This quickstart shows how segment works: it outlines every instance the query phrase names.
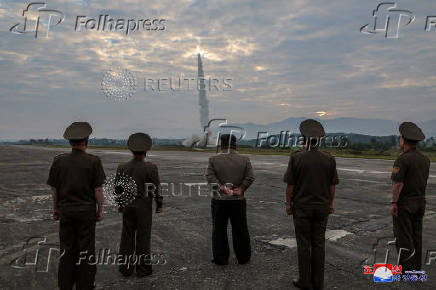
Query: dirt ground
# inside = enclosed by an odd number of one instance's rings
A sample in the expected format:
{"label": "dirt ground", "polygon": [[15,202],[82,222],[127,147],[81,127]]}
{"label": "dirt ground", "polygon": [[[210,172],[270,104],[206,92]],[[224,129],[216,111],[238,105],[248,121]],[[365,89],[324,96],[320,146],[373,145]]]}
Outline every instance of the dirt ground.
{"label": "dirt ground", "polygon": [[[297,253],[292,218],[286,215],[284,210],[285,188],[282,177],[287,165],[288,156],[250,155],[256,176],[256,181],[246,193],[248,221],[253,253],[251,263],[241,266],[237,264],[233,252],[228,266],[220,267],[211,263],[211,225],[210,198],[200,183],[205,183],[203,175],[210,153],[166,151],[151,151],[147,159],[158,165],[162,183],[175,183],[175,189],[165,193],[163,213],[153,216],[152,251],[162,255],[165,263],[155,266],[153,275],[145,278],[124,278],[119,274],[115,265],[99,265],[96,280],[98,289],[293,289],[291,281],[298,276]],[[363,275],[363,266],[373,264],[374,248],[377,253],[377,262],[383,261],[386,249],[390,248],[389,263],[395,264],[396,258],[393,246],[388,247],[387,242],[393,240],[392,221],[389,211],[391,184],[389,179],[393,161],[337,158],[337,164],[340,180],[337,190],[335,206],[337,211],[330,216],[327,235],[325,289],[407,288],[436,289],[436,262],[426,266],[428,250],[436,250],[436,195],[436,163],[432,164],[427,193],[427,208],[424,223],[423,264],[428,277],[427,282],[409,282],[375,283],[372,275]],[[49,187],[45,183],[52,158],[67,149],[60,149],[25,146],[0,146],[0,289],[56,289],[57,271],[58,223],[50,218],[52,205]],[[121,231],[121,218],[114,205],[106,204],[104,220],[96,226],[96,249],[110,249],[111,253],[117,253]],[[90,150],[91,154],[101,156],[107,176],[113,174],[118,164],[131,158],[128,151]],[[31,265],[39,248],[38,263]]]}

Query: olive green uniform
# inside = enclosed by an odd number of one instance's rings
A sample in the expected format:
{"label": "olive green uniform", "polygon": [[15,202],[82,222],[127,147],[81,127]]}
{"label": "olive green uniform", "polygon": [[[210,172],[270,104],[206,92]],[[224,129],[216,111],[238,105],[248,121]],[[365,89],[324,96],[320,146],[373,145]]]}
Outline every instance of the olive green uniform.
{"label": "olive green uniform", "polygon": [[325,246],[325,234],[330,206],[330,186],[335,185],[339,183],[336,167],[335,159],[329,153],[320,151],[316,148],[311,148],[311,150],[297,151],[291,154],[287,170],[284,176],[284,182],[294,186],[294,193],[292,197],[293,211],[293,218],[297,243],[299,272],[299,282],[305,288],[322,289],[324,282]]}
{"label": "olive green uniform", "polygon": [[[211,202],[211,209],[213,225],[212,238],[213,258],[213,262],[217,264],[224,265],[228,264],[229,254],[229,249],[227,233],[227,227],[229,218],[232,225],[232,232],[233,246],[237,259],[240,264],[246,263],[250,260],[251,254],[250,238],[248,229],[246,213],[246,201],[244,196],[238,196],[234,195],[228,196],[224,193],[220,192],[215,192]],[[209,184],[220,184],[218,185],[232,184],[232,187],[239,187],[245,192],[255,179],[252,167],[248,157],[238,154],[236,150],[230,149],[210,158],[209,162],[205,175]]]}
{"label": "olive green uniform", "polygon": [[95,254],[95,227],[97,215],[96,210],[95,188],[102,186],[105,179],[105,174],[100,159],[81,150],[73,149],[71,153],[59,155],[54,160],[51,167],[47,184],[57,189],[57,200],[60,213],[59,235],[60,243],[60,251],[62,255],[59,262],[58,279],[58,284],[60,289],[72,289],[73,285],[76,284],[76,289],[90,289],[93,287],[96,270],[96,266],[87,263],[94,261],[87,259],[76,265],[79,260],[80,253],[86,253],[88,257]]}
{"label": "olive green uniform", "polygon": [[[136,253],[136,259],[127,260],[136,264],[136,272],[138,276],[144,276],[150,274],[152,270],[150,255],[152,219],[152,200],[154,195],[157,208],[162,208],[162,198],[159,191],[160,185],[158,170],[157,166],[150,162],[146,162],[134,158],[130,161],[122,164],[118,166],[117,175],[123,174],[131,177],[135,182],[137,186],[138,195],[133,202],[123,209],[123,223],[120,247],[119,253],[127,257]],[[135,266],[128,263],[125,265],[120,265],[119,271],[128,277],[133,273]]]}
{"label": "olive green uniform", "polygon": [[430,159],[416,149],[411,149],[401,154],[395,161],[391,178],[395,182],[403,182],[404,185],[397,202],[398,206],[398,215],[393,217],[393,229],[396,240],[396,246],[400,256],[399,262],[403,270],[421,270],[422,246],[422,230],[423,218],[425,210],[425,192],[429,173]]}

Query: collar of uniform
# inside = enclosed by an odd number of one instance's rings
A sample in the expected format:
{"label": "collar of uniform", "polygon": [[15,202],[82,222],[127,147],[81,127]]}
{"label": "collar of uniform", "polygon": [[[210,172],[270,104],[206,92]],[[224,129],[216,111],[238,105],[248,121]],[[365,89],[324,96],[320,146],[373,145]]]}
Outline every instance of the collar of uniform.
{"label": "collar of uniform", "polygon": [[411,147],[407,150],[403,152],[405,153],[413,151],[416,151],[417,149],[417,147]]}
{"label": "collar of uniform", "polygon": [[318,146],[316,147],[306,147],[305,150],[308,151],[318,151]]}
{"label": "collar of uniform", "polygon": [[130,160],[133,162],[140,162],[138,163],[143,162],[146,160],[144,159],[139,159],[134,157]]}
{"label": "collar of uniform", "polygon": [[235,149],[221,149],[220,153],[225,154],[234,154],[239,152]]}
{"label": "collar of uniform", "polygon": [[72,153],[77,154],[85,153],[86,152],[82,150],[77,148],[72,148]]}

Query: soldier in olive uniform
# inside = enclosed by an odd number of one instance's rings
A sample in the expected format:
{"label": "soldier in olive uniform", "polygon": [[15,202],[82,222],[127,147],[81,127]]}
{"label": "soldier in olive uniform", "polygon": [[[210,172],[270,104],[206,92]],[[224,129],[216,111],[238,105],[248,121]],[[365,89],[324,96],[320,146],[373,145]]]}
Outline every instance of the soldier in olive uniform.
{"label": "soldier in olive uniform", "polygon": [[247,225],[245,192],[253,182],[255,180],[252,167],[249,158],[239,154],[236,150],[236,137],[228,134],[223,134],[220,139],[221,145],[221,153],[215,156],[210,157],[208,166],[205,175],[209,184],[218,185],[220,186],[219,192],[215,190],[211,203],[211,207],[213,223],[212,243],[213,253],[213,262],[218,265],[227,265],[229,257],[229,249],[227,233],[227,226],[229,218],[232,225],[232,229],[233,247],[239,264],[244,264],[250,261],[251,254],[250,239]]}
{"label": "soldier in olive uniform", "polygon": [[[100,159],[96,156],[86,153],[88,138],[92,131],[91,126],[86,122],[74,122],[65,130],[64,138],[68,139],[72,148],[72,152],[55,157],[51,167],[47,184],[51,186],[54,206],[53,217],[56,220],[60,219],[59,229],[60,251],[62,256],[59,261],[58,280],[59,289],[71,289],[75,283],[77,289],[93,289],[96,270],[95,262],[89,257],[95,254],[95,229],[96,221],[101,221],[103,217],[102,207],[103,203],[102,185],[105,179],[105,174]],[[86,261],[81,259],[79,264],[79,257],[86,257]]]}
{"label": "soldier in olive uniform", "polygon": [[[152,201],[154,196],[156,204],[156,213],[162,213],[162,198],[160,194],[160,183],[157,165],[150,162],[144,161],[147,151],[151,150],[152,141],[149,135],[142,133],[135,133],[130,136],[127,144],[129,149],[133,154],[133,159],[128,162],[119,165],[117,171],[117,175],[123,174],[132,178],[136,182],[138,195],[131,204],[119,209],[123,214],[123,223],[120,247],[120,254],[126,256],[128,263],[119,266],[119,270],[124,276],[128,276],[132,275],[136,265],[136,275],[139,277],[144,277],[152,274],[151,255],[150,247],[151,241],[152,213]],[[136,259],[129,259],[133,254],[136,254]]]}
{"label": "soldier in olive uniform", "polygon": [[429,175],[430,159],[417,150],[417,143],[425,139],[425,137],[420,128],[413,123],[409,122],[404,122],[399,127],[400,135],[400,145],[404,151],[396,160],[392,172],[393,190],[391,202],[391,213],[393,217],[393,229],[396,240],[396,245],[399,256],[399,263],[404,271],[421,270],[422,246],[422,226],[426,203],[425,196],[425,192]]}
{"label": "soldier in olive uniform", "polygon": [[325,233],[329,214],[334,211],[333,203],[335,192],[335,185],[339,184],[335,159],[329,153],[318,150],[321,138],[325,136],[324,128],[317,120],[309,119],[300,123],[300,131],[304,139],[305,146],[304,150],[293,152],[290,157],[288,167],[283,180],[287,183],[286,194],[286,212],[293,216],[298,252],[299,279],[293,281],[295,286],[302,289],[322,289],[324,282],[325,244]]}

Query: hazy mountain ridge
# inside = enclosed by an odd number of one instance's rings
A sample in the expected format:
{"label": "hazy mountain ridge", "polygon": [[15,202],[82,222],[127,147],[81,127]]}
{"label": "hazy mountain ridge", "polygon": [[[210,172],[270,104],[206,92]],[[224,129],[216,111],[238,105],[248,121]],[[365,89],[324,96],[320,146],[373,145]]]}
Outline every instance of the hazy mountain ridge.
{"label": "hazy mountain ridge", "polygon": [[[370,136],[384,136],[399,135],[398,126],[402,122],[382,119],[370,119],[345,117],[325,120],[318,119],[323,125],[327,133],[335,133],[354,134]],[[201,135],[202,131],[201,128],[126,128],[116,135],[124,137],[107,137],[113,133],[107,134],[97,131],[90,138],[105,139],[105,137],[116,140],[126,139],[131,133],[142,131],[149,133],[154,138],[170,140],[173,139],[182,139],[190,138],[193,134],[197,134]],[[280,134],[281,131],[288,131],[291,133],[299,134],[299,125],[306,117],[291,117],[282,121],[274,122],[267,124],[257,124],[252,122],[246,123],[232,123],[229,119],[229,124],[244,128],[247,132],[246,139],[256,139],[259,132],[266,132],[270,135]],[[427,138],[436,137],[436,119],[424,122],[418,122],[418,124],[423,130]],[[215,136],[218,130],[217,125],[218,123],[214,123],[211,128]],[[15,142],[20,140],[6,139],[0,139],[0,142]],[[27,139],[33,138],[29,136],[28,138],[20,138]],[[45,139],[45,136],[39,137]],[[58,139],[56,138],[49,138],[50,139]]]}
{"label": "hazy mountain ridge", "polygon": [[[350,133],[374,136],[381,136],[398,135],[398,127],[401,122],[381,119],[367,119],[359,118],[343,117],[341,118],[330,119],[326,120],[318,119],[323,125],[327,133]],[[234,125],[244,128],[247,132],[247,138],[256,138],[259,131],[260,132],[267,132],[270,134],[277,134],[281,131],[289,131],[293,133],[299,133],[299,124],[306,118],[300,117],[292,117],[279,122],[274,122],[266,125],[262,125],[251,123],[239,123]],[[427,137],[436,136],[436,119],[424,122],[418,122],[418,124],[423,130]]]}

